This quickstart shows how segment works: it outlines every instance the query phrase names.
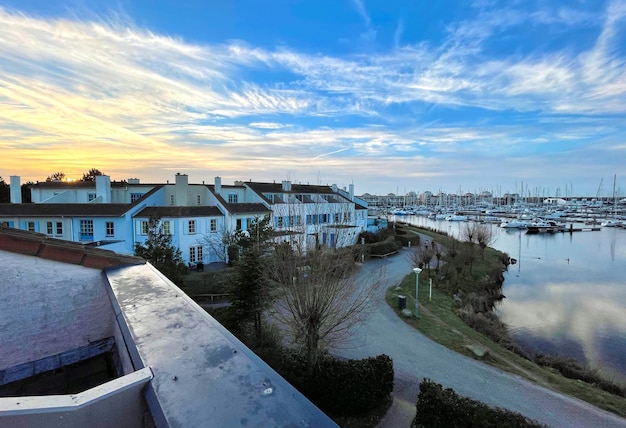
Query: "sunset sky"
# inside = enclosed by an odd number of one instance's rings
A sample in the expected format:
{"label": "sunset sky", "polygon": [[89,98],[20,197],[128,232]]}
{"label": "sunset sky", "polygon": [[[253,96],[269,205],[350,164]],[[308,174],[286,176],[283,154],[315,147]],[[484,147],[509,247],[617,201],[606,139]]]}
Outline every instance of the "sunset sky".
{"label": "sunset sky", "polygon": [[218,174],[226,185],[236,180],[307,182],[313,184],[355,184],[357,194],[439,190],[448,192],[489,190],[498,193],[520,191],[523,182],[527,193],[611,195],[615,173],[621,195],[626,193],[626,1],[577,0],[557,1],[521,0],[432,1],[384,0],[183,0],[0,0],[0,174],[6,181],[13,174],[34,182],[60,170],[77,179],[90,168],[99,168],[116,181],[136,176],[144,182],[163,182],[179,172],[188,174],[190,182],[212,181]]}

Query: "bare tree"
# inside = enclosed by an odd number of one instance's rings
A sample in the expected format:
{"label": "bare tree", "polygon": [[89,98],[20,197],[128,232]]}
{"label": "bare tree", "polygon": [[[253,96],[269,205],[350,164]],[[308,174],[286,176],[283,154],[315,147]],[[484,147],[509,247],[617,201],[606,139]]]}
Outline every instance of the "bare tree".
{"label": "bare tree", "polygon": [[277,321],[290,330],[292,342],[305,358],[308,376],[313,374],[323,354],[330,346],[340,344],[348,335],[351,327],[359,323],[367,313],[374,296],[382,284],[380,275],[357,279],[358,266],[355,259],[359,257],[351,246],[357,242],[358,232],[354,224],[356,218],[354,205],[334,194],[313,194],[283,194],[286,203],[274,209],[276,245],[268,260],[268,279],[275,285],[276,299],[274,307]]}
{"label": "bare tree", "polygon": [[55,172],[47,177],[45,181],[47,182],[60,181],[64,181],[66,178],[66,176],[64,172]]}
{"label": "bare tree", "polygon": [[282,244],[277,246],[271,258],[269,270],[270,278],[279,287],[276,303],[276,316],[283,325],[289,327],[294,341],[301,351],[307,361],[307,372],[310,376],[318,365],[320,358],[329,346],[339,343],[345,339],[351,327],[360,322],[367,313],[374,295],[382,284],[379,276],[358,280],[355,275],[357,268],[351,249],[327,249],[321,248],[310,250],[303,254],[297,251],[289,244]]}
{"label": "bare tree", "polygon": [[495,239],[495,234],[493,230],[489,225],[485,224],[476,224],[475,233],[475,238],[477,242],[481,249],[481,255],[484,260],[484,252],[486,247],[493,243]]}
{"label": "bare tree", "polygon": [[407,257],[413,266],[421,268],[426,268],[428,272],[428,276],[430,277],[430,264],[435,254],[434,241],[432,246],[427,244],[423,245],[417,245],[411,248],[407,253]]}
{"label": "bare tree", "polygon": [[215,254],[218,260],[224,263],[229,262],[228,248],[236,244],[238,240],[235,232],[228,230],[227,226],[223,224],[220,230],[213,232],[209,232],[203,235],[200,241],[206,247],[214,254]]}
{"label": "bare tree", "polygon": [[83,173],[83,177],[82,175],[81,181],[95,181],[95,177],[104,175],[100,170],[95,168],[90,168],[87,172]]}

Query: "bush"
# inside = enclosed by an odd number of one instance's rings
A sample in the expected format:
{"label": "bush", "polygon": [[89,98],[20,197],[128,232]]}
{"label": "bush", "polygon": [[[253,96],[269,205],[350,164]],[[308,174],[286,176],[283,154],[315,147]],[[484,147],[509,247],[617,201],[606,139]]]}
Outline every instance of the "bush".
{"label": "bush", "polygon": [[335,417],[340,416],[359,416],[372,410],[388,404],[393,390],[394,380],[393,362],[388,355],[381,355],[361,360],[339,360],[330,356],[323,358],[318,369],[310,380],[306,375],[306,360],[298,354],[291,353],[283,356],[280,367],[276,370],[323,411]]}
{"label": "bush", "polygon": [[382,242],[378,242],[370,245],[369,252],[371,255],[378,256],[398,251],[401,247],[395,240],[394,236],[389,236],[386,240]]}
{"label": "bush", "polygon": [[626,386],[622,386],[602,377],[597,371],[582,366],[576,361],[572,359],[558,356],[554,356],[541,354],[536,354],[534,361],[539,365],[551,367],[557,370],[564,376],[568,378],[580,380],[593,385],[605,391],[618,396],[626,397]]}
{"label": "bush", "polygon": [[417,412],[411,428],[426,427],[541,427],[543,426],[527,418],[521,414],[504,409],[490,406],[475,400],[457,395],[452,389],[445,389],[439,384],[435,383],[428,379],[424,379],[421,384],[417,402]]}

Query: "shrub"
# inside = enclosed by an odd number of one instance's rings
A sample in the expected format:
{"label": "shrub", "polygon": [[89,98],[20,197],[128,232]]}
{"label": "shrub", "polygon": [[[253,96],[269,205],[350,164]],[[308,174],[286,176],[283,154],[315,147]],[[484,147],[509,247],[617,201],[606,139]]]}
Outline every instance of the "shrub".
{"label": "shrub", "polygon": [[580,380],[593,385],[609,393],[623,397],[626,397],[626,386],[622,386],[602,377],[598,372],[587,367],[583,367],[576,361],[572,359],[558,356],[554,356],[541,354],[536,354],[534,361],[539,365],[551,367],[557,370],[564,376],[568,378]]}
{"label": "shrub", "polygon": [[327,413],[336,417],[341,416],[358,416],[368,412],[373,409],[389,404],[390,397],[393,390],[394,378],[393,364],[391,358],[385,354],[361,360],[339,360],[330,356],[324,357],[312,378],[306,377],[306,361],[301,355],[294,353],[285,353],[279,365],[273,366],[276,370],[322,410]]}
{"label": "shrub", "polygon": [[402,247],[396,243],[394,236],[389,236],[386,240],[382,242],[378,242],[370,245],[369,251],[371,255],[382,255],[398,251]]}
{"label": "shrub", "polygon": [[313,382],[309,384],[311,394],[310,398],[323,410],[331,414],[341,416],[356,416],[382,405],[387,402],[393,390],[394,380],[394,373],[392,359],[385,354],[361,360],[340,360],[330,357],[325,358],[322,362]]}
{"label": "shrub", "polygon": [[439,384],[435,383],[428,379],[424,379],[421,384],[417,402],[417,412],[411,426],[412,428],[423,427],[525,427],[543,427],[539,424],[527,418],[521,414],[500,408],[488,406],[481,402],[457,395],[452,389],[445,389]]}

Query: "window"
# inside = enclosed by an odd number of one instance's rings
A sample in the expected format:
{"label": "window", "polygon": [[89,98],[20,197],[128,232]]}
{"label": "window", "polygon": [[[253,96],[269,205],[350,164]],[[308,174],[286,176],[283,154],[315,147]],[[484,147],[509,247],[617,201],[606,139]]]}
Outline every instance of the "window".
{"label": "window", "polygon": [[340,213],[335,213],[334,216],[334,221],[335,223],[339,223],[340,221]]}
{"label": "window", "polygon": [[88,201],[90,202],[94,200],[95,198],[96,200],[96,194],[94,193],[88,193]]}
{"label": "window", "polygon": [[162,228],[163,234],[167,235],[171,235],[171,226],[170,221],[163,221],[162,224]]}
{"label": "window", "polygon": [[191,234],[195,234],[196,232],[196,225],[195,220],[189,220],[188,225],[188,233]]}
{"label": "window", "polygon": [[53,222],[49,221],[48,223],[47,221],[47,233],[48,235],[52,235],[53,233]]}
{"label": "window", "polygon": [[211,219],[210,222],[210,231],[212,232],[216,232],[217,230],[217,220],[215,219]]}
{"label": "window", "polygon": [[306,224],[309,225],[313,224],[313,215],[307,214],[306,217]]}
{"label": "window", "polygon": [[283,218],[282,216],[279,216],[275,218],[276,227],[279,228],[280,228],[284,227],[284,223]]}
{"label": "window", "polygon": [[26,229],[31,232],[35,232],[35,223],[34,221],[31,221],[27,222],[27,227]]}
{"label": "window", "polygon": [[201,246],[194,246],[190,247],[190,255],[189,259],[190,263],[195,263],[204,261],[203,260],[203,247]]}
{"label": "window", "polygon": [[81,239],[88,239],[93,238],[93,220],[80,220],[80,235]]}
{"label": "window", "polygon": [[131,203],[132,203],[140,199],[143,195],[142,193],[131,193]]}
{"label": "window", "polygon": [[58,236],[62,236],[63,234],[63,223],[61,222],[56,222],[56,235]]}
{"label": "window", "polygon": [[351,220],[351,212],[344,212],[343,219],[344,223],[350,222]]}
{"label": "window", "polygon": [[238,203],[238,195],[233,193],[232,193],[228,195],[228,203],[233,204]]}
{"label": "window", "polygon": [[141,224],[141,235],[147,235],[148,233],[149,225],[148,221],[142,221]]}
{"label": "window", "polygon": [[106,236],[114,236],[114,222],[106,222]]}
{"label": "window", "polygon": [[241,230],[242,228],[242,219],[236,219],[236,228],[237,230]]}
{"label": "window", "polygon": [[199,193],[197,196],[197,205],[201,205],[201,196]]}
{"label": "window", "polygon": [[175,205],[175,195],[171,194],[173,195],[170,195],[170,205]]}

